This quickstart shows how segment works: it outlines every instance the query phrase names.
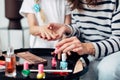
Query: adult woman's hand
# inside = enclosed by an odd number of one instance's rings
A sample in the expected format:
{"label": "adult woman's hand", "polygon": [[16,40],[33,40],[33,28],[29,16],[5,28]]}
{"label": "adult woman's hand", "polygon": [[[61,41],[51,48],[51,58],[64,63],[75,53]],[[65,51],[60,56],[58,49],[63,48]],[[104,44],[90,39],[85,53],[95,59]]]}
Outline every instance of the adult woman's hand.
{"label": "adult woman's hand", "polygon": [[72,37],[64,39],[59,42],[58,43],[56,46],[57,47],[58,47],[57,53],[58,52],[59,53],[63,53],[61,52],[66,53],[70,51],[77,52],[79,55],[88,54],[94,55],[94,45],[93,47],[92,43],[84,43],[80,42],[80,40],[76,37]]}

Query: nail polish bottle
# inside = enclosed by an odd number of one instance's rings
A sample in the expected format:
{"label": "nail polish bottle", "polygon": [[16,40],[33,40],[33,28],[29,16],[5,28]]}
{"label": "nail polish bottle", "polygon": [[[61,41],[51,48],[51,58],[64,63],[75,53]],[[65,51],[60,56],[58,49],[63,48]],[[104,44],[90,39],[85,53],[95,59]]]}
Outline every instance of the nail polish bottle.
{"label": "nail polish bottle", "polygon": [[43,70],[44,70],[44,65],[43,64],[39,64],[38,66],[38,70],[37,79],[41,79],[45,78],[45,74]]}
{"label": "nail polish bottle", "polygon": [[23,67],[22,74],[24,77],[28,77],[30,73],[29,66],[28,62],[26,61],[25,60]]}
{"label": "nail polish bottle", "polygon": [[57,65],[57,62],[54,56],[51,61],[52,69],[56,69]]}
{"label": "nail polish bottle", "polygon": [[8,47],[7,54],[5,56],[5,65],[6,67],[5,72],[5,76],[10,77],[15,77],[16,75],[16,57],[14,53],[14,50],[11,46],[9,49]]}
{"label": "nail polish bottle", "polygon": [[62,61],[60,63],[60,68],[63,70],[67,70],[68,64],[66,61],[67,58],[66,53],[63,53],[62,56]]}

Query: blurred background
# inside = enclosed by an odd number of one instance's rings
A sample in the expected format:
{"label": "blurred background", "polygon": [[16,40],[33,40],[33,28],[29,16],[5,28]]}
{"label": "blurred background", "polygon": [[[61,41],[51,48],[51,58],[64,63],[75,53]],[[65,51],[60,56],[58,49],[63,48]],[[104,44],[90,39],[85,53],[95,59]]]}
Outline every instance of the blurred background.
{"label": "blurred background", "polygon": [[[26,19],[21,17],[22,16],[18,15],[18,7],[16,10],[16,7],[20,6],[19,2],[20,3],[23,1],[21,0],[0,0],[0,46],[2,46],[2,50],[5,51],[3,50],[7,50],[8,46],[13,46],[14,49],[24,48],[28,48],[29,46],[29,28],[27,22],[27,20]],[[15,25],[13,24],[18,22],[20,22],[21,26],[16,24]],[[17,15],[16,13],[17,11]],[[20,20],[19,17],[20,16]],[[16,16],[18,17],[15,17]]]}

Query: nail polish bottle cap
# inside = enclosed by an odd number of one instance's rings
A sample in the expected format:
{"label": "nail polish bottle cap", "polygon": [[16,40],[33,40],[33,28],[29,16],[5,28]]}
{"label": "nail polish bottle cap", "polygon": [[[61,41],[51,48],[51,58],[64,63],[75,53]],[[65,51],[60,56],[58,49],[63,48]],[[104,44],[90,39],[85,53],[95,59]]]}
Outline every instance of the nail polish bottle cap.
{"label": "nail polish bottle cap", "polygon": [[67,58],[66,53],[62,53],[62,61],[66,61]]}
{"label": "nail polish bottle cap", "polygon": [[44,67],[44,65],[43,64],[39,64],[38,67],[38,73],[43,73]]}
{"label": "nail polish bottle cap", "polygon": [[29,65],[27,61],[25,61],[24,64],[24,70],[28,70],[29,69]]}

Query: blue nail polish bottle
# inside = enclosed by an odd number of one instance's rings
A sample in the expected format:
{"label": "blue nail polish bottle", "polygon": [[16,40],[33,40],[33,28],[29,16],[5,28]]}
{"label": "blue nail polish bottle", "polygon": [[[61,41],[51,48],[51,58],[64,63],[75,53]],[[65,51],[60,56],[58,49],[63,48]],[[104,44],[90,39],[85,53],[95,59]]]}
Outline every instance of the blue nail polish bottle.
{"label": "blue nail polish bottle", "polygon": [[66,61],[67,57],[66,58],[66,53],[63,53],[62,56],[62,61],[60,63],[60,68],[63,70],[67,70],[68,64]]}

